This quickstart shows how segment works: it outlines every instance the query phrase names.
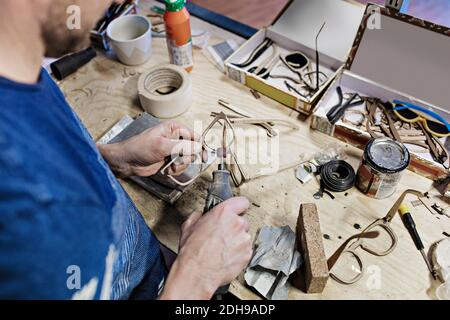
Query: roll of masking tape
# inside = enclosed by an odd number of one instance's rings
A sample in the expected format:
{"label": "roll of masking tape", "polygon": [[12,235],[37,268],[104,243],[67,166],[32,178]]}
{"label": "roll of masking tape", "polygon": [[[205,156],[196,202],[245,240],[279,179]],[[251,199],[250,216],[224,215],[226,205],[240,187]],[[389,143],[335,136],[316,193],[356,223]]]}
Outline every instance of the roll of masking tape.
{"label": "roll of masking tape", "polygon": [[177,117],[188,110],[192,103],[192,85],[190,75],[182,68],[175,65],[168,64],[161,66],[156,66],[141,75],[138,82],[138,92],[140,101],[142,106],[145,111],[158,118],[164,119]]}

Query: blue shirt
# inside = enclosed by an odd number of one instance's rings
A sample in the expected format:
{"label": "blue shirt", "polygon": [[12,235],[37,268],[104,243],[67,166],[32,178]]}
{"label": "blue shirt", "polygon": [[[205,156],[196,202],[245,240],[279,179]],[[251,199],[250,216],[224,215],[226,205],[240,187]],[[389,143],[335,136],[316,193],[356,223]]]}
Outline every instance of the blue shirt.
{"label": "blue shirt", "polygon": [[63,95],[46,71],[42,70],[38,84],[32,85],[19,84],[0,77],[0,298],[29,299],[126,299],[131,297],[135,288],[139,285],[139,294],[144,298],[156,298],[164,280],[164,271],[158,242],[102,158],[88,133],[65,100]]}

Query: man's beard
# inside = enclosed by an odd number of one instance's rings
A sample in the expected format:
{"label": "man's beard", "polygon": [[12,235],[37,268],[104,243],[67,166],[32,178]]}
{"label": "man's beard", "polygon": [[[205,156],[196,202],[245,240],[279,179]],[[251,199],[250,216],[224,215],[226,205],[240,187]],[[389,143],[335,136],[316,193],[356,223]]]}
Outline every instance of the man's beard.
{"label": "man's beard", "polygon": [[83,20],[89,20],[89,16],[85,15],[82,20],[81,29],[69,30],[66,23],[67,17],[66,8],[67,6],[60,3],[57,5],[50,5],[47,21],[42,25],[42,39],[46,48],[45,55],[47,57],[57,58],[69,53],[78,51],[87,47],[90,45],[89,36],[89,31],[91,30],[91,26]]}
{"label": "man's beard", "polygon": [[70,35],[66,35],[63,37],[57,37],[48,33],[43,36],[46,49],[45,56],[47,57],[58,58],[66,54],[79,51],[86,48],[90,45],[89,36],[87,35],[76,34]]}

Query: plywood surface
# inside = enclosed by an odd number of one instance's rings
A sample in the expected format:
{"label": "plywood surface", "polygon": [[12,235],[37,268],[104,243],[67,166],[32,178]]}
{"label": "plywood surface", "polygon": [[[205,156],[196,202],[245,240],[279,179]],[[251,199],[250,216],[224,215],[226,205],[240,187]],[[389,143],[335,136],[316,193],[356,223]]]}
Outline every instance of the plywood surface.
{"label": "plywood surface", "polygon": [[[364,228],[375,219],[384,216],[402,190],[413,187],[423,191],[431,190],[431,181],[410,172],[403,176],[397,195],[382,201],[367,198],[355,189],[346,194],[336,194],[336,200],[326,197],[316,202],[312,196],[319,189],[316,180],[304,186],[295,177],[293,169],[275,176],[259,179],[234,190],[235,194],[248,197],[253,204],[247,214],[251,227],[252,236],[256,237],[258,230],[265,225],[281,226],[288,225],[295,230],[300,204],[314,202],[318,207],[322,232],[331,238],[324,243],[327,256],[331,255],[345,239],[358,232],[353,225],[358,224]],[[302,128],[298,131],[282,130],[280,142],[280,163],[285,163],[310,155],[329,144],[342,144],[349,155],[348,161],[357,167],[361,151],[341,143],[328,136],[309,130],[309,120],[300,119],[296,113],[266,98],[256,100],[247,88],[226,78],[199,51],[195,50],[195,67],[192,74],[193,88],[193,107],[177,120],[193,127],[198,119],[205,125],[211,121],[209,112],[225,110],[217,106],[217,100],[221,98],[236,104],[261,117],[280,117],[293,120]],[[92,62],[64,81],[60,85],[69,102],[96,140],[126,114],[136,116],[142,111],[137,96],[137,80],[140,73],[154,65],[168,62],[167,50],[164,39],[155,39],[153,46],[154,54],[147,64],[137,67],[127,67],[112,59],[102,56],[95,58]],[[415,248],[400,220],[397,216],[391,225],[400,239],[396,251],[385,257],[374,257],[364,252],[360,253],[370,270],[379,270],[380,280],[374,287],[371,274],[367,273],[359,283],[348,286],[339,284],[330,279],[323,294],[307,295],[295,288],[290,291],[290,299],[434,299],[433,285],[422,258]],[[120,181],[144,216],[147,223],[163,243],[173,250],[177,250],[181,223],[195,210],[202,210],[208,183],[211,179],[211,172],[206,172],[172,208],[134,184],[126,181]],[[433,242],[444,238],[443,232],[450,233],[450,219],[434,216],[423,207],[418,207],[412,210],[427,249]],[[231,292],[242,299],[258,299],[258,295],[245,286],[241,275],[231,286]],[[193,18],[194,27],[210,29],[214,33],[211,43],[233,36]],[[150,2],[144,1],[146,8]]]}

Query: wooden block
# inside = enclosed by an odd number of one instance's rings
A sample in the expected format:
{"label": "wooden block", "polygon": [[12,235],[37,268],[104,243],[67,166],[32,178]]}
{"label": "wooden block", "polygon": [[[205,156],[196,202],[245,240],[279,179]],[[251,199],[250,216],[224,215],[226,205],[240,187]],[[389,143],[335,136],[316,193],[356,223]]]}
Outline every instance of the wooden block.
{"label": "wooden block", "polygon": [[300,210],[297,222],[297,244],[303,256],[304,264],[306,292],[309,293],[322,293],[329,277],[329,273],[324,249],[322,233],[320,227],[319,217],[316,206],[315,204],[302,204]]}

